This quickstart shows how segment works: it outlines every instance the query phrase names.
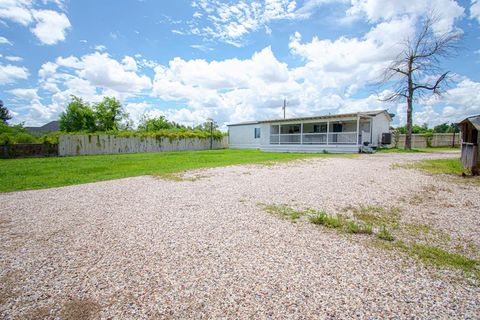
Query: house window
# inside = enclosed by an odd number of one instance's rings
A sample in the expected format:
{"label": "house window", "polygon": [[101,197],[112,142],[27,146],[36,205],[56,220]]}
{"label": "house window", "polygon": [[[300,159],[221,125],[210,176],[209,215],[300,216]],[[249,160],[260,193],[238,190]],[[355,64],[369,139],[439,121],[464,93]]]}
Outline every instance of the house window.
{"label": "house window", "polygon": [[325,124],[315,124],[313,127],[313,132],[316,133],[323,133],[327,132],[327,125]]}
{"label": "house window", "polygon": [[259,139],[261,134],[261,128],[255,128],[254,131],[254,137],[255,139]]}

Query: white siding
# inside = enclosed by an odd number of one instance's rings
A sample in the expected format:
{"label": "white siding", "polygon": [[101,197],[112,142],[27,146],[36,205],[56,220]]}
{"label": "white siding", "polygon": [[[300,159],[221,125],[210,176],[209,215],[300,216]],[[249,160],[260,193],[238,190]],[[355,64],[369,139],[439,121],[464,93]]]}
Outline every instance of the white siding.
{"label": "white siding", "polygon": [[[357,117],[336,117],[333,115],[328,119],[308,119],[304,120],[300,119],[292,120],[287,119],[283,121],[252,124],[242,124],[229,126],[229,147],[237,149],[258,149],[266,151],[293,152],[321,152],[325,151],[343,153],[354,152],[358,152],[359,149],[355,142],[351,144],[334,143],[330,142],[328,144],[316,144],[300,143],[305,136],[298,139],[298,143],[294,143],[270,144],[270,132],[271,126],[294,124],[314,124],[321,123],[325,124],[328,120],[330,124],[329,132],[332,134],[333,128],[333,123],[339,122],[343,123],[342,131],[347,132],[345,137],[349,138],[349,132],[354,135],[357,130]],[[360,131],[363,141],[369,141],[373,147],[378,146],[382,133],[389,133],[390,120],[389,116],[383,112],[372,117],[371,132],[372,133],[370,138],[370,119],[364,117],[360,119]],[[255,128],[261,128],[261,138],[255,139]],[[296,133],[284,136],[295,138],[295,142],[298,137]]]}
{"label": "white siding", "polygon": [[[269,134],[263,129],[261,124],[247,124],[245,125],[235,125],[229,127],[229,148],[236,149],[260,149],[260,141],[265,135]],[[255,128],[261,128],[261,132],[260,139],[255,139]]]}
{"label": "white siding", "polygon": [[381,142],[381,139],[382,133],[388,133],[390,128],[390,120],[388,116],[384,113],[383,112],[376,115],[373,119],[372,141],[372,146],[378,147]]}

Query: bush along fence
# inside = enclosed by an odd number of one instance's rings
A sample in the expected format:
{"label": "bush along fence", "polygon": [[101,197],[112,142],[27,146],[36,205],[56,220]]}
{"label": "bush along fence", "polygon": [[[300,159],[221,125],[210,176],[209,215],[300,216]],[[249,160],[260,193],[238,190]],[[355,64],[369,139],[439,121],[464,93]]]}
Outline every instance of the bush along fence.
{"label": "bush along fence", "polygon": [[[440,147],[453,147],[451,146],[459,147],[461,143],[460,133],[434,133],[432,134],[412,134],[412,148]],[[390,147],[404,148],[405,144],[405,134],[398,134],[392,133],[392,143]]]}
{"label": "bush along fence", "polygon": [[45,143],[41,144],[33,144],[22,143],[18,144],[8,144],[0,145],[0,158],[18,158],[39,157],[43,157],[58,156],[58,145],[56,144]]}
{"label": "bush along fence", "polygon": [[224,136],[215,136],[210,140],[210,136],[200,137],[151,136],[137,135],[121,135],[99,134],[85,134],[83,135],[64,135],[59,137],[59,143],[58,152],[60,156],[88,155],[111,154],[135,153],[150,152],[163,152],[186,151],[199,150],[218,149],[228,148],[228,138]]}

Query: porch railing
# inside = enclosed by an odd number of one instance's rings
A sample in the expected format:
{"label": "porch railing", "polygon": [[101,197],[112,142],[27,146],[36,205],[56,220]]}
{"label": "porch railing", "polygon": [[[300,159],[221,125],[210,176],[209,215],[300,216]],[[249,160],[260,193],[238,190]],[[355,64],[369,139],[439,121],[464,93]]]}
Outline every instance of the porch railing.
{"label": "porch railing", "polygon": [[270,134],[270,144],[336,144],[348,144],[357,145],[357,132],[336,132],[334,133],[324,133],[282,134]]}

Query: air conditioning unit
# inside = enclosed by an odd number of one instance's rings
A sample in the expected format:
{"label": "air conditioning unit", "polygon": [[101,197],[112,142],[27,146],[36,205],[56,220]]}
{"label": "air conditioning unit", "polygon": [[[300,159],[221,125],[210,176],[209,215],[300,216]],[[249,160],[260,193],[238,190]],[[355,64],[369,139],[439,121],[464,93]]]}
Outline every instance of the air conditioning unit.
{"label": "air conditioning unit", "polygon": [[390,133],[382,133],[381,142],[382,145],[388,145],[392,143],[392,134]]}

